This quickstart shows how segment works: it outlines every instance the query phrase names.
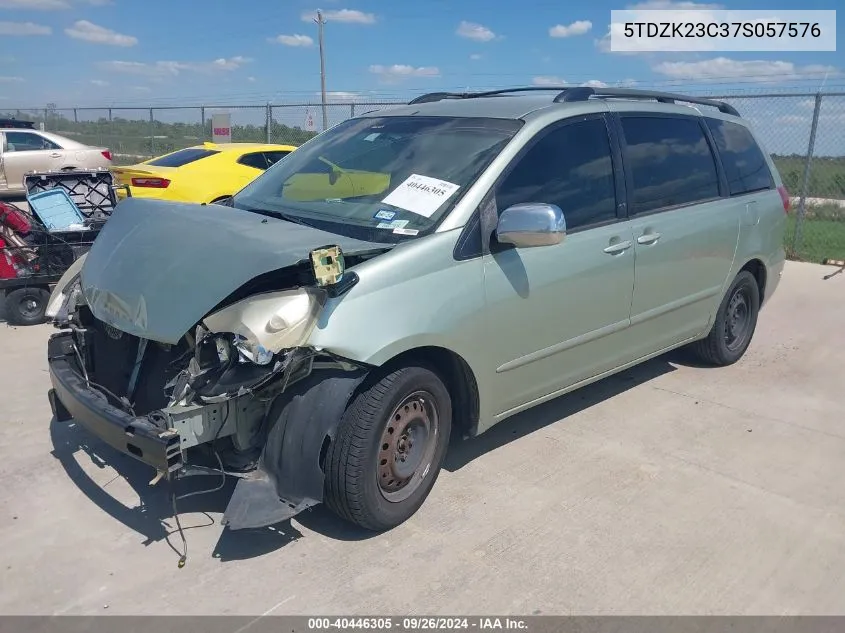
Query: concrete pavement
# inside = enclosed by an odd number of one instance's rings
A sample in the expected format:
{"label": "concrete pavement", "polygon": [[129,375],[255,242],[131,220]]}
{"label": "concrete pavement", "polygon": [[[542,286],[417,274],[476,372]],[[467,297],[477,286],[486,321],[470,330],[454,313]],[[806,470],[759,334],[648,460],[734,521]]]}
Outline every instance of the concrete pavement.
{"label": "concrete pavement", "polygon": [[[844,614],[845,606],[845,432],[842,358],[845,347],[845,274],[823,282],[827,267],[788,263],[780,289],[762,313],[755,338],[744,360],[728,369],[691,367],[679,353],[658,359],[506,421],[479,439],[453,442],[445,469],[427,502],[411,521],[388,533],[374,536],[342,523],[321,507],[272,529],[230,533],[216,525],[228,497],[221,493],[184,500],[181,510],[190,552],[186,568],[177,569],[179,542],[166,497],[146,485],[152,473],[129,458],[118,455],[72,425],[49,422],[45,345],[51,327],[11,328],[0,324],[0,568],[2,575],[0,614],[485,614]],[[198,478],[194,486],[215,486],[215,478]]]}

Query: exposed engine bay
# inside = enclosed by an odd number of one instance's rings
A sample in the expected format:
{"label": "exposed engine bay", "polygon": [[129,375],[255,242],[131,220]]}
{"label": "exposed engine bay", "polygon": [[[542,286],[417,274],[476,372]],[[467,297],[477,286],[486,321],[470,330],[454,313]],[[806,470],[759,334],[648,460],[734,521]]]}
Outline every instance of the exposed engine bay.
{"label": "exposed engine bay", "polygon": [[[321,459],[350,394],[368,372],[366,367],[304,345],[326,301],[349,290],[358,280],[346,267],[379,254],[377,250],[345,256],[338,245],[311,250],[309,258],[280,270],[258,276],[231,293],[174,344],[132,335],[96,317],[88,299],[100,300],[97,291],[85,293],[79,274],[52,300],[48,312],[61,332],[51,338],[50,355],[57,390],[63,373],[77,395],[84,390],[99,410],[115,409],[114,419],[93,429],[102,439],[159,470],[152,483],[195,474],[223,473],[241,478],[222,522],[234,529],[269,525],[322,501]],[[51,395],[57,417],[85,419],[70,409],[67,384],[65,394]]]}

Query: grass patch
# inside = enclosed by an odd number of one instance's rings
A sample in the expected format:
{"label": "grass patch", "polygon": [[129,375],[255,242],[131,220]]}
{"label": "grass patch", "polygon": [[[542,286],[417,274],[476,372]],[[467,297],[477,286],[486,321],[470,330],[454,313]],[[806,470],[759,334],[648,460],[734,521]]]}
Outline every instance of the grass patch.
{"label": "grass patch", "polygon": [[821,263],[826,259],[845,259],[845,209],[831,205],[807,208],[802,229],[802,240],[793,251],[793,244],[797,220],[797,211],[793,209],[788,218],[788,222],[785,233],[785,248],[790,259],[815,263]]}

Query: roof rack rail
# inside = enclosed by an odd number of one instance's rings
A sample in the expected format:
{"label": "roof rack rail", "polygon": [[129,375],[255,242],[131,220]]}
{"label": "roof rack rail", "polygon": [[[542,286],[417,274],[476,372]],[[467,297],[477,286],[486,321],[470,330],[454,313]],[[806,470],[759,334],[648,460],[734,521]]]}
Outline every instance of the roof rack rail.
{"label": "roof rack rail", "polygon": [[710,99],[693,97],[679,94],[637,89],[608,87],[604,88],[586,87],[574,87],[534,86],[478,92],[466,92],[462,93],[446,92],[435,92],[424,94],[409,101],[407,105],[435,102],[447,99],[465,99],[489,97],[526,92],[554,91],[559,93],[554,99],[555,103],[587,101],[591,97],[613,97],[633,99],[652,99],[662,103],[670,103],[681,102],[714,107],[723,113],[736,116],[740,116],[739,112],[732,106],[726,102]]}
{"label": "roof rack rail", "polygon": [[681,102],[714,107],[723,113],[736,116],[740,116],[739,112],[732,106],[726,102],[710,99],[693,97],[672,93],[626,88],[616,88],[572,87],[562,91],[555,97],[554,102],[558,103],[565,102],[579,102],[586,101],[591,97],[615,97],[633,99],[653,99],[661,103],[670,103]]}
{"label": "roof rack rail", "polygon": [[567,89],[563,86],[559,87],[548,87],[535,86],[531,87],[520,87],[508,89],[501,89],[489,91],[456,93],[450,92],[436,92],[424,94],[408,102],[408,105],[440,101],[446,99],[465,99],[490,97],[515,93],[545,91],[562,91]]}

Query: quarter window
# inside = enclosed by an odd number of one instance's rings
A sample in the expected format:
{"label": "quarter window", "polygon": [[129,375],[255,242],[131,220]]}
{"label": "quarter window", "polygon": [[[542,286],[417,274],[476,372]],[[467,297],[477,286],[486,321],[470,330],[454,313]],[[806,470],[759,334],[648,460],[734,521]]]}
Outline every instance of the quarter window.
{"label": "quarter window", "polygon": [[282,158],[286,156],[291,152],[287,151],[279,150],[277,151],[269,151],[264,153],[268,163],[268,167],[273,165],[277,162]]}
{"label": "quarter window", "polygon": [[546,134],[524,154],[500,186],[496,195],[497,208],[500,212],[513,204],[533,202],[557,205],[563,211],[568,230],[614,219],[616,215],[614,176],[608,132],[603,119],[593,119],[562,126]]}
{"label": "quarter window", "polygon": [[237,162],[243,165],[255,168],[263,171],[267,169],[268,165],[265,155],[261,152],[255,152],[242,155]]}
{"label": "quarter window", "polygon": [[626,144],[625,164],[630,173],[633,185],[631,212],[635,214],[673,206],[687,204],[719,197],[719,184],[715,161],[705,134],[697,119],[686,117],[648,117],[624,116],[621,121]]}
{"label": "quarter window", "polygon": [[707,124],[713,135],[727,179],[730,195],[737,195],[774,188],[774,182],[763,152],[748,129],[742,125],[718,119],[706,119]]}

